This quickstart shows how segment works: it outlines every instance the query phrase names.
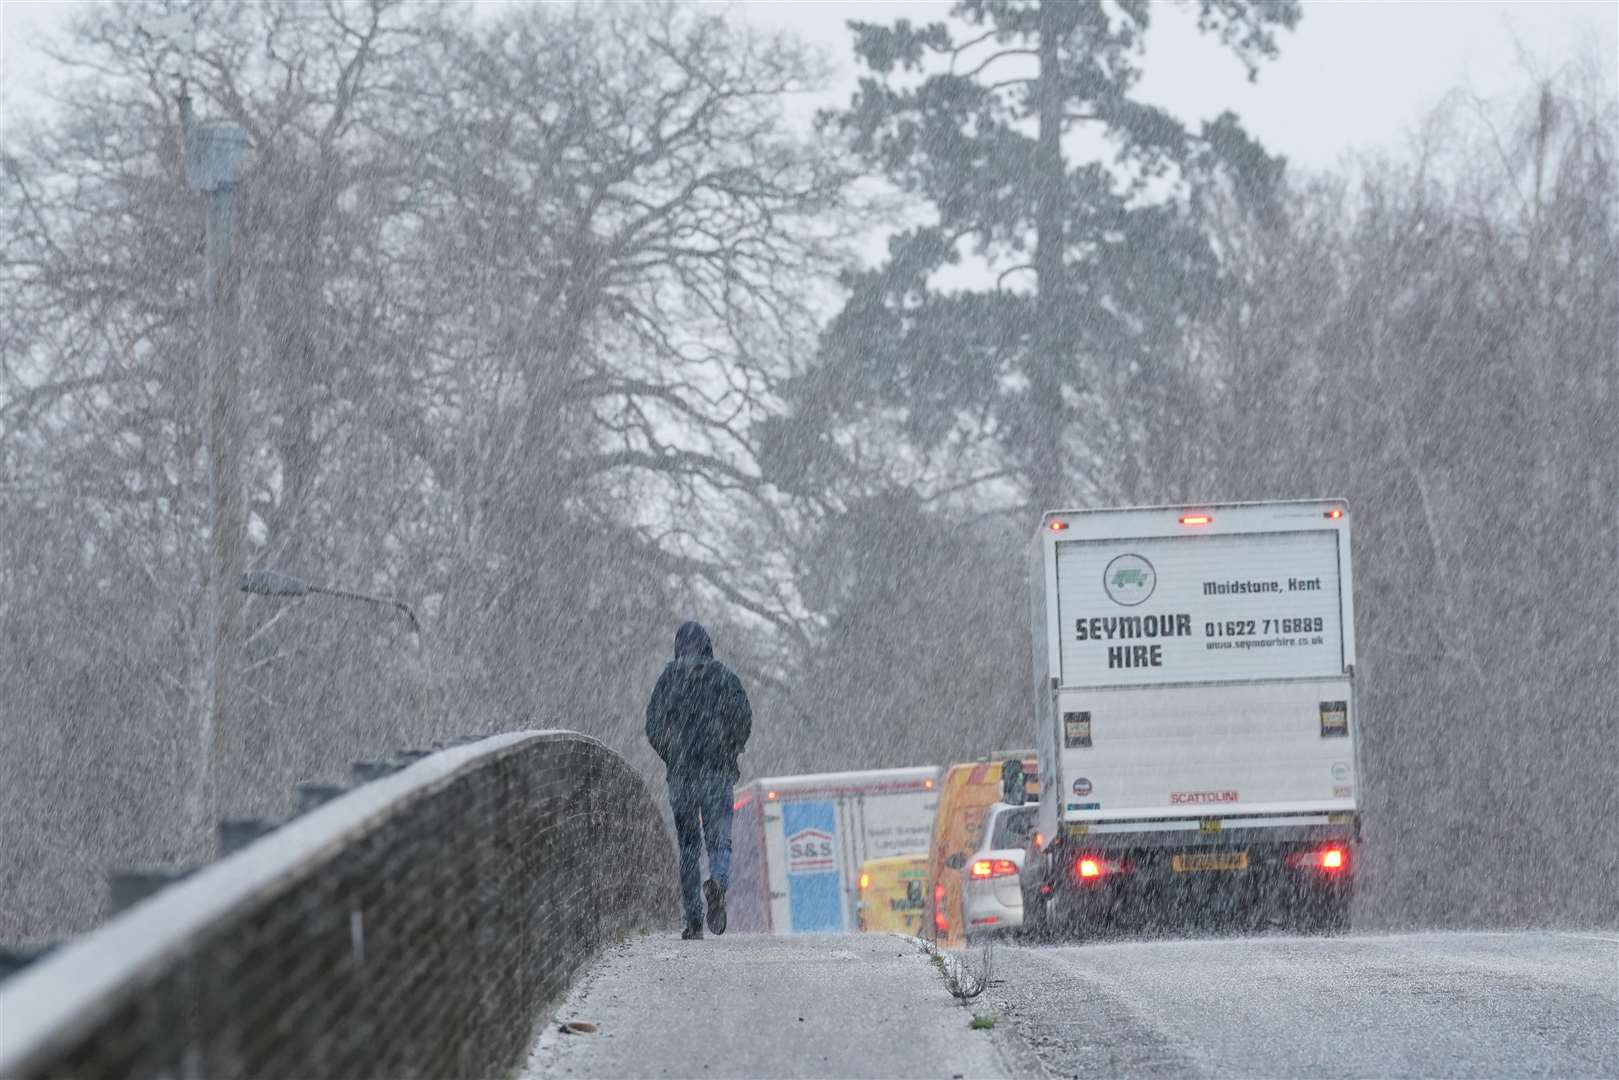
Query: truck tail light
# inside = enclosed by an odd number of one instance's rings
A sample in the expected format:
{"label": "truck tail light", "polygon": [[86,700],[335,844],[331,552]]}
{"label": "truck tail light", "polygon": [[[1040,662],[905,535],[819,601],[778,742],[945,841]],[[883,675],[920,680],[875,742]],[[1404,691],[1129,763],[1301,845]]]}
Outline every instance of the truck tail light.
{"label": "truck tail light", "polygon": [[1074,876],[1082,882],[1095,883],[1111,875],[1128,872],[1131,868],[1124,862],[1093,853],[1079,855],[1076,859],[1074,867]]}
{"label": "truck tail light", "polygon": [[1012,860],[1006,859],[995,859],[991,860],[975,860],[970,869],[969,876],[975,880],[986,880],[1001,877],[1014,876],[1018,875],[1018,868]]}
{"label": "truck tail light", "polygon": [[934,923],[937,934],[946,934],[948,930],[948,925],[944,910],[944,899],[945,887],[941,882],[934,886]]}
{"label": "truck tail light", "polygon": [[1324,517],[1330,520],[1338,520],[1344,518],[1344,511],[1340,508],[1335,507],[1324,512]]}
{"label": "truck tail light", "polygon": [[1068,524],[1064,521],[1060,520],[1054,520],[1049,523],[1048,527],[1051,531],[1056,532],[1064,531],[1068,528]]}
{"label": "truck tail light", "polygon": [[1312,851],[1296,852],[1287,855],[1286,862],[1288,867],[1296,869],[1314,869],[1329,874],[1341,873],[1349,868],[1350,860],[1348,849],[1337,844]]}
{"label": "truck tail light", "polygon": [[1212,516],[1205,514],[1186,514],[1179,517],[1179,523],[1184,526],[1194,527],[1201,526],[1205,526],[1212,523]]}

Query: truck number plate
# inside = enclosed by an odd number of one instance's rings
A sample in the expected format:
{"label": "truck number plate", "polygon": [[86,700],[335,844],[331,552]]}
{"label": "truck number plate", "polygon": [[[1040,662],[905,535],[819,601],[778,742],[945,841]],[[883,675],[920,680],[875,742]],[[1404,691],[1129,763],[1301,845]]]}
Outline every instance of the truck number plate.
{"label": "truck number plate", "polygon": [[1172,867],[1175,873],[1186,873],[1208,871],[1245,871],[1248,867],[1248,852],[1229,852],[1227,853],[1197,853],[1177,854],[1172,857]]}

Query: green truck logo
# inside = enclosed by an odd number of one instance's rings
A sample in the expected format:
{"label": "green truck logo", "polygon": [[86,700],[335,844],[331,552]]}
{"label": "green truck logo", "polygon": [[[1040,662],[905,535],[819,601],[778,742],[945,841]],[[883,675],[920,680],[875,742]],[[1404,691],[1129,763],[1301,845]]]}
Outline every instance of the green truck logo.
{"label": "green truck logo", "polygon": [[1109,598],[1121,606],[1134,607],[1143,603],[1153,594],[1156,584],[1155,570],[1147,559],[1137,554],[1118,555],[1108,563],[1104,570],[1102,583]]}

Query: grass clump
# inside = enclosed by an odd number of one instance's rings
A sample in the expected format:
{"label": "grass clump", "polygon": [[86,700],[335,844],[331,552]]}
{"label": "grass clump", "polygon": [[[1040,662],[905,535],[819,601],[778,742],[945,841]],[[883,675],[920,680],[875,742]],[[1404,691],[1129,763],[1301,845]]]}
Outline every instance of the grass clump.
{"label": "grass clump", "polygon": [[996,1024],[996,1018],[992,1016],[983,1014],[975,1014],[970,1021],[968,1026],[972,1030],[989,1030],[994,1028]]}

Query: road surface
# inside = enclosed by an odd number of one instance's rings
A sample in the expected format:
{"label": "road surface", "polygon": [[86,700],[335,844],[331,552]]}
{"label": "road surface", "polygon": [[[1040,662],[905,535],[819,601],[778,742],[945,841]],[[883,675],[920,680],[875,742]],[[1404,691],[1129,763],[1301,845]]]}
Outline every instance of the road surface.
{"label": "road surface", "polygon": [[1344,1077],[1351,1076],[1619,1077],[1619,934],[1434,933],[1340,938],[1234,938],[1160,942],[1128,942],[1052,948],[997,947],[990,955],[992,985],[976,1008],[993,1013],[1037,1054],[1047,1075]]}
{"label": "road surface", "polygon": [[[1619,1077],[1619,934],[1431,933],[1337,938],[1262,937],[1105,943],[1060,947],[1000,946],[959,955],[968,981],[989,964],[990,986],[965,1008],[949,995],[944,976],[914,941],[890,935],[772,937],[735,935],[688,944],[669,934],[639,938],[609,950],[580,982],[555,1017],[599,1024],[596,1034],[564,1035],[552,1023],[530,1054],[528,1077],[1063,1077]],[[968,1029],[974,1013],[996,1018],[993,1031]]]}

